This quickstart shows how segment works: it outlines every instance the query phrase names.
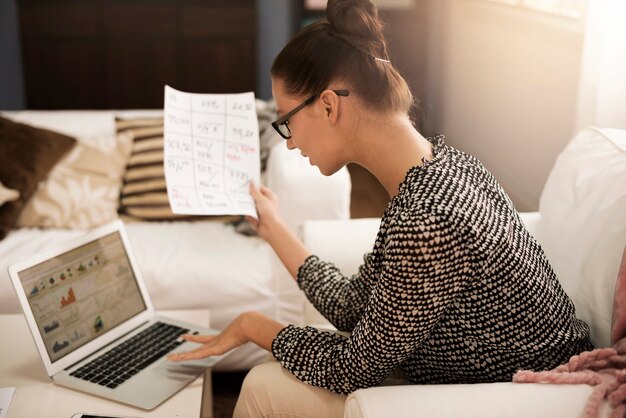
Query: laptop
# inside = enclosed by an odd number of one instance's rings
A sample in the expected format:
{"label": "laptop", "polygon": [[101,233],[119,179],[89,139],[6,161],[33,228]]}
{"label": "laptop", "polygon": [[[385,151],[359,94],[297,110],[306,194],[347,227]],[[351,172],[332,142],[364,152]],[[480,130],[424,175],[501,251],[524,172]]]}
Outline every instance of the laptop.
{"label": "laptop", "polygon": [[194,380],[206,369],[221,360],[225,356],[218,356],[198,361],[177,363],[169,362],[165,356],[172,352],[187,351],[200,345],[180,339],[180,335],[187,333],[214,334],[218,331],[163,317],[157,316],[134,257],[122,221],[116,221],[91,231],[79,238],[64,245],[10,266],[9,273],[31,332],[47,373],[57,384],[147,410],[153,409]]}

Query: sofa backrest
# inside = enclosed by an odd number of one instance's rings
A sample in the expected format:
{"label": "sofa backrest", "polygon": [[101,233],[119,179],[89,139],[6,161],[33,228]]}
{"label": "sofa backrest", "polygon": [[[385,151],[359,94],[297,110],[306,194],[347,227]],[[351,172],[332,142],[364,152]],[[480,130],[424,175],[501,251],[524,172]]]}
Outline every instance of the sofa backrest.
{"label": "sofa backrest", "polygon": [[579,132],[560,154],[550,174],[541,196],[540,203],[542,245],[562,285],[575,304],[577,316],[587,322],[591,328],[591,339],[595,346],[610,346],[610,335],[614,289],[626,241],[626,130],[602,129],[591,127]]}

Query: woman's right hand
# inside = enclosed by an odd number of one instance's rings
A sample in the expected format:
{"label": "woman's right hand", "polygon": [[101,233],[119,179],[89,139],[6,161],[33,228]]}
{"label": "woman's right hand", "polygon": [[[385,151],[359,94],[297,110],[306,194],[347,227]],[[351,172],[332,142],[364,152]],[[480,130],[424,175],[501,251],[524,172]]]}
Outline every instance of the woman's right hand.
{"label": "woman's right hand", "polygon": [[259,236],[267,240],[271,233],[272,226],[282,221],[281,219],[278,207],[278,196],[268,188],[261,185],[261,187],[257,189],[256,185],[252,182],[250,182],[250,193],[255,203],[258,219],[248,216],[246,218],[256,231]]}
{"label": "woman's right hand", "polygon": [[299,239],[282,220],[278,208],[278,197],[269,189],[263,186],[258,189],[251,181],[250,188],[250,193],[255,203],[258,219],[247,216],[246,218],[257,232],[257,234],[268,242],[272,247],[291,275],[295,278],[299,268],[310,255],[309,251],[307,250]]}

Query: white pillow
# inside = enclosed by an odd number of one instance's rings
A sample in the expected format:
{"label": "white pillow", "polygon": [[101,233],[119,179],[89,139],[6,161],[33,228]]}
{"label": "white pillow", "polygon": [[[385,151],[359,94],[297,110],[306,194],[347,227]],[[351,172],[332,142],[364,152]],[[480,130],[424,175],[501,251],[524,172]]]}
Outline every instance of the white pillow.
{"label": "white pillow", "polygon": [[614,289],[623,249],[626,243],[626,131],[614,129],[601,129],[590,127],[579,133],[560,154],[545,185],[540,201],[542,245],[563,287],[575,304],[578,317],[588,323],[591,329],[591,339],[595,346],[609,346]]}
{"label": "white pillow", "polygon": [[117,147],[117,140],[115,122],[115,116],[130,117],[154,117],[162,115],[162,110],[125,110],[121,111],[109,110],[57,110],[53,111],[41,110],[29,110],[27,111],[6,111],[0,112],[1,115],[10,119],[37,127],[52,130],[76,138],[78,141],[106,152],[113,152]]}

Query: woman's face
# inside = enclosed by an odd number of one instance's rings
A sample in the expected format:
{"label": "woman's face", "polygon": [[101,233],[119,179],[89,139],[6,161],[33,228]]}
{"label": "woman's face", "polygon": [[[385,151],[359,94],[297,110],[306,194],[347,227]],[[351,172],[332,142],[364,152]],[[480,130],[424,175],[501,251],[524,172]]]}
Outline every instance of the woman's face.
{"label": "woman's face", "polygon": [[[325,175],[331,175],[345,165],[337,158],[341,153],[336,149],[337,139],[337,130],[329,129],[327,114],[319,98],[299,111],[288,120],[288,125],[292,137],[285,142],[289,149],[298,149],[303,157],[307,157],[311,165],[317,166],[321,173]],[[276,102],[278,114],[282,116],[303,103],[309,97],[298,97],[290,96],[285,92],[283,83],[281,79],[273,78],[272,83],[273,96]]]}

